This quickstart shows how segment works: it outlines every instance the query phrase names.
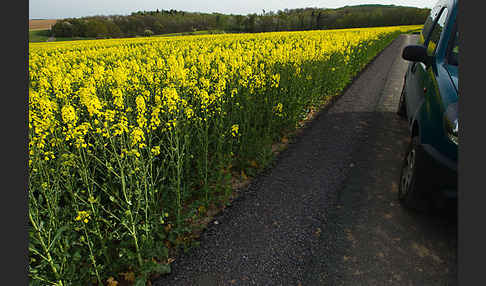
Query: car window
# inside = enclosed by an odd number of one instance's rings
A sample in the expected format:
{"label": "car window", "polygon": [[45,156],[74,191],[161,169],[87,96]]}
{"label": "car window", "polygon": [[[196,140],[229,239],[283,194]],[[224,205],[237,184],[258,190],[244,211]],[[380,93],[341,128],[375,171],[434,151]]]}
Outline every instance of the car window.
{"label": "car window", "polygon": [[427,38],[430,31],[432,27],[434,22],[432,17],[430,16],[429,16],[426,21],[423,28],[421,35],[421,40],[422,44],[424,43]]}
{"label": "car window", "polygon": [[449,58],[449,62],[451,65],[455,65],[458,66],[459,52],[459,32],[457,28],[456,31],[456,32],[452,41],[452,46]]}
{"label": "car window", "polygon": [[421,43],[424,44],[428,38],[431,30],[432,30],[434,22],[438,15],[442,6],[438,5],[435,6],[435,7],[431,9],[431,11],[424,24],[424,26],[420,36],[421,36]]}
{"label": "car window", "polygon": [[432,32],[431,30],[430,39],[427,45],[427,53],[430,57],[431,56],[435,53],[435,50],[439,42],[441,34],[445,26],[448,13],[448,9],[444,8],[437,22],[434,26]]}

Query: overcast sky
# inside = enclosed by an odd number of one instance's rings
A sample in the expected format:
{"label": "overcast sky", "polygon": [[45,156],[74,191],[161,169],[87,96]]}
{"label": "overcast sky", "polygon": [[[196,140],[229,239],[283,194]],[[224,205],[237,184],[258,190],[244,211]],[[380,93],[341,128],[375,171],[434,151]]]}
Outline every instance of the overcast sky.
{"label": "overcast sky", "polygon": [[266,12],[282,10],[286,8],[304,8],[308,7],[327,8],[336,8],[348,5],[371,4],[379,4],[409,6],[423,8],[431,8],[438,0],[293,0],[248,0],[244,1],[228,0],[144,0],[33,0],[29,0],[29,19],[57,19],[101,15],[127,15],[137,11],[169,10],[173,9],[181,11],[196,12],[217,12],[227,14],[238,14],[261,13],[263,8]]}

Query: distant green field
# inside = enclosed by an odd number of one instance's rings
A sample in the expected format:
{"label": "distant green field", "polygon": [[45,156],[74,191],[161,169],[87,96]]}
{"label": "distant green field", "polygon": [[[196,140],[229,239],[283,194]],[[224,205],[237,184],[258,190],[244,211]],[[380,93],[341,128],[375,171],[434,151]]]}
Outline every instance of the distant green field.
{"label": "distant green field", "polygon": [[[29,30],[29,42],[45,42],[48,40],[49,36],[49,30]],[[52,40],[57,42],[60,41],[66,41],[83,40],[87,40],[94,39],[96,38],[82,37],[56,37]]]}
{"label": "distant green field", "polygon": [[57,42],[62,41],[67,41],[84,40],[92,40],[97,38],[83,37],[57,37],[53,40]]}
{"label": "distant green field", "polygon": [[153,37],[167,37],[174,36],[191,35],[196,35],[215,34],[220,34],[225,33],[224,31],[220,30],[200,30],[202,31],[186,32],[175,33],[163,34],[153,35]]}
{"label": "distant green field", "polygon": [[[189,32],[173,33],[167,34],[153,35],[153,37],[167,37],[187,35],[193,35],[216,34],[221,34],[226,32],[219,30],[202,30],[200,31]],[[29,30],[29,42],[46,42],[49,37],[49,30]],[[64,41],[85,40],[91,40],[96,38],[82,37],[57,37],[53,40],[57,42],[60,41]]]}
{"label": "distant green field", "polygon": [[49,30],[29,30],[29,42],[46,42],[49,37]]}

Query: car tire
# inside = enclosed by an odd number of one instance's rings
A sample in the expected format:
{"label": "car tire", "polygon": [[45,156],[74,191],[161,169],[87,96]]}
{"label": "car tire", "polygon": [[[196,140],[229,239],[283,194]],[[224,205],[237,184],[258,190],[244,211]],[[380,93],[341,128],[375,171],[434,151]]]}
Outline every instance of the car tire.
{"label": "car tire", "polygon": [[397,114],[402,118],[406,118],[407,114],[406,110],[405,93],[405,83],[404,83],[401,94],[398,107]]}
{"label": "car tire", "polygon": [[414,136],[411,141],[404,159],[402,166],[398,191],[398,199],[404,207],[420,211],[428,211],[430,208],[430,202],[425,195],[429,190],[431,186],[429,185],[427,176],[429,168],[428,167],[428,163],[425,152],[420,145],[418,136]]}

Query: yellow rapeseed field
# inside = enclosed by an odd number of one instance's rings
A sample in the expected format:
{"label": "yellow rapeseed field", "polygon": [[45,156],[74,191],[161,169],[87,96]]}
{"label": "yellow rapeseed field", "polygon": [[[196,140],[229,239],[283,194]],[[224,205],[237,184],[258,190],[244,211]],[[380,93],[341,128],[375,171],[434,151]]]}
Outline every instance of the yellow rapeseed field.
{"label": "yellow rapeseed field", "polygon": [[184,234],[193,220],[205,214],[198,211],[229,197],[230,176],[264,163],[266,150],[287,131],[293,129],[310,108],[339,93],[370,60],[399,34],[412,30],[418,26],[317,31],[162,37],[43,43],[29,43],[29,236],[29,274],[32,284],[83,285],[92,280],[103,283],[131,267],[139,279],[146,279],[150,273],[169,271],[165,261],[171,247],[184,244]]}

